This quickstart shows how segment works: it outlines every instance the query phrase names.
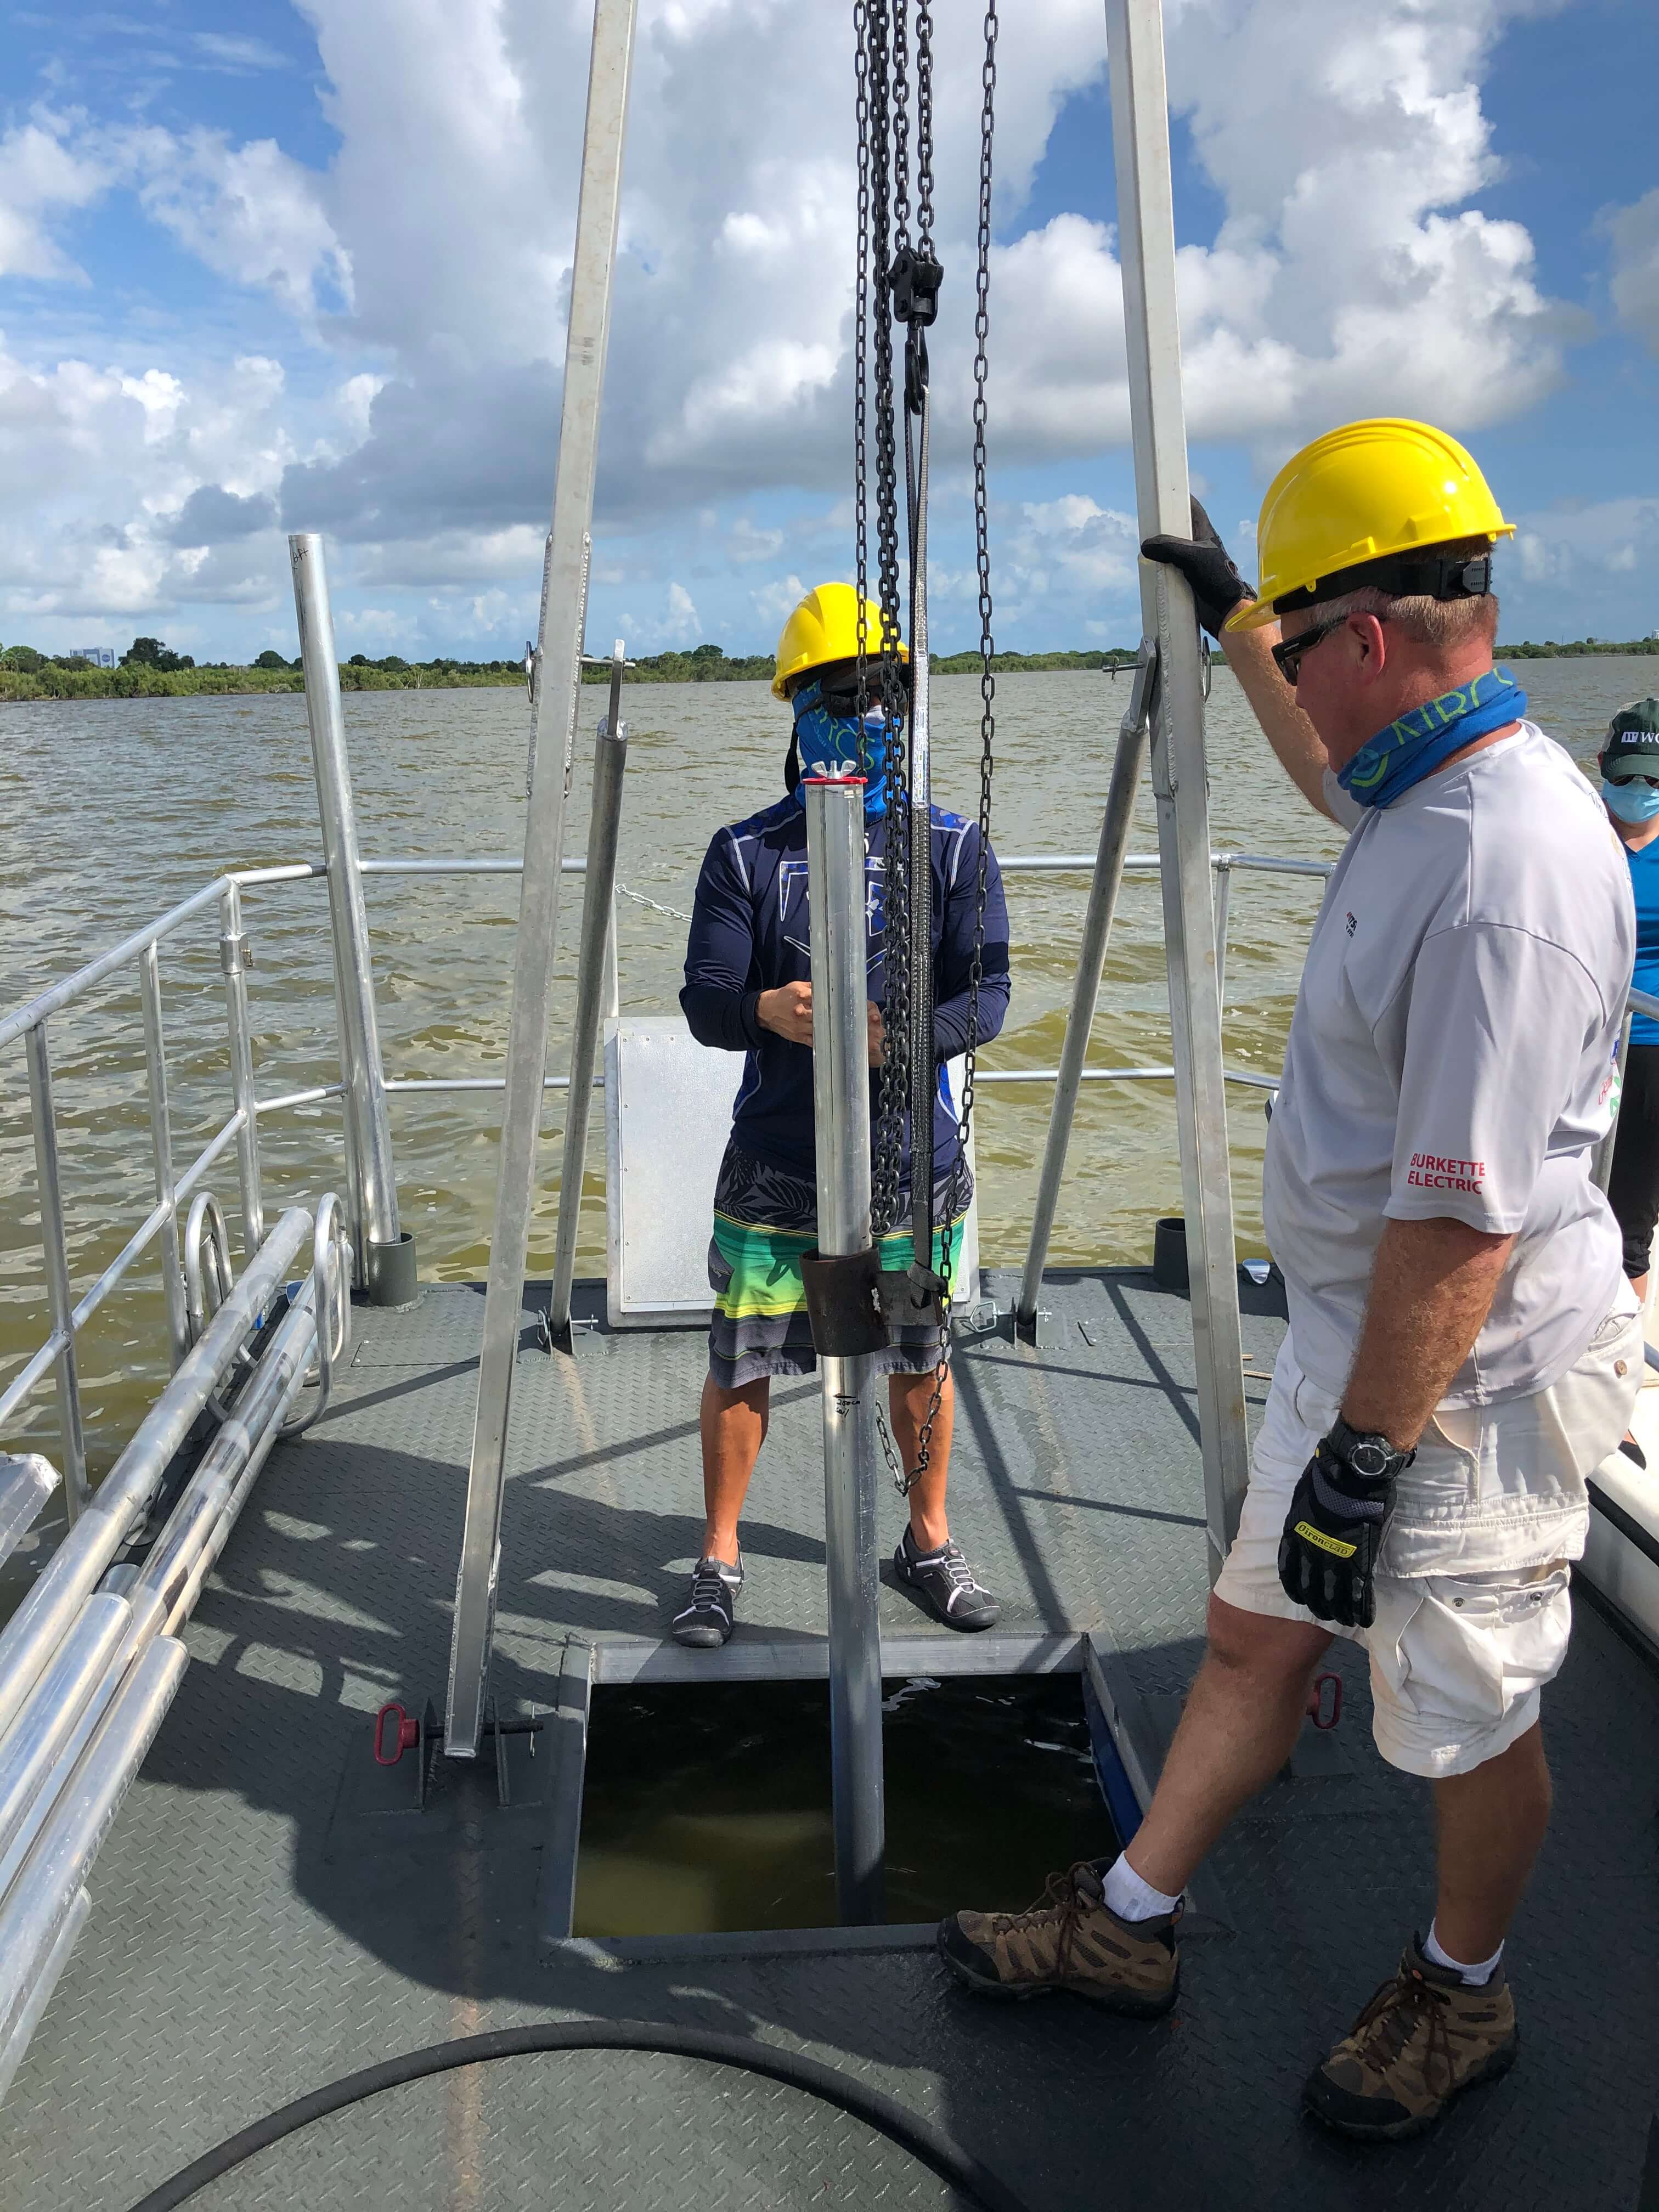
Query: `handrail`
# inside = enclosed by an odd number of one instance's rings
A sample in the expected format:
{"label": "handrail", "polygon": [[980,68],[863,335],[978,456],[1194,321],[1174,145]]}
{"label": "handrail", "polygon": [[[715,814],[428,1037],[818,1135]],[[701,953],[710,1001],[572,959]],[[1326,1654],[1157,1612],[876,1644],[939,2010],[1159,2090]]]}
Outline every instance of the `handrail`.
{"label": "handrail", "polygon": [[117,968],[138,957],[190,917],[221,897],[234,878],[223,874],[79,969],[0,1020],[0,1048],[34,1029]]}

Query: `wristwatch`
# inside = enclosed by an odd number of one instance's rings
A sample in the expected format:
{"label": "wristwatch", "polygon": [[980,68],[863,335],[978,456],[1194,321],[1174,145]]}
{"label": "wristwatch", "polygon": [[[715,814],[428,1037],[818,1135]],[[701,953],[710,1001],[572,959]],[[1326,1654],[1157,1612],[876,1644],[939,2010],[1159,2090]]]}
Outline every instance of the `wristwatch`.
{"label": "wristwatch", "polygon": [[1327,1447],[1355,1475],[1366,1481],[1393,1481],[1415,1458],[1415,1450],[1398,1450],[1383,1434],[1356,1431],[1338,1413],[1324,1439]]}

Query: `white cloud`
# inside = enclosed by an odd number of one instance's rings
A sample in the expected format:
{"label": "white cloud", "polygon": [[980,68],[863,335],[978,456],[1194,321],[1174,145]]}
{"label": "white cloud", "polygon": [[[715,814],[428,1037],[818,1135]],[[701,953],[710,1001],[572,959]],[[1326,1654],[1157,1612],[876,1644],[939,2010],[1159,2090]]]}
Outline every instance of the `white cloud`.
{"label": "white cloud", "polygon": [[287,57],[265,41],[253,36],[212,32],[198,32],[191,34],[191,43],[196,51],[204,56],[210,63],[237,74],[285,69],[290,66]]}
{"label": "white cloud", "polygon": [[351,300],[351,260],[325,211],[317,178],[268,138],[233,148],[224,133],[198,129],[182,137],[157,128],[133,134],[124,147],[145,210],[213,271],[242,286],[269,288],[295,316],[308,320],[319,310],[319,288]]}
{"label": "white cloud", "polygon": [[[97,577],[96,531],[121,538],[112,590],[199,590],[248,574],[258,532],[213,543],[191,571],[169,531],[198,489],[248,501],[280,488],[283,522],[333,533],[376,592],[456,585],[480,611],[520,581],[533,594],[551,482],[591,15],[578,0],[301,0],[316,36],[338,149],[325,171],[308,168],[273,141],[42,115],[0,140],[0,264],[34,276],[73,273],[58,226],[106,190],[130,189],[149,217],[227,283],[271,296],[331,362],[324,380],[172,360],[148,349],[127,368],[15,360],[19,406],[83,407],[41,450],[97,449],[97,499],[74,465],[60,496],[45,460],[0,489],[8,524],[48,503],[47,566]],[[1196,439],[1243,440],[1266,462],[1313,428],[1365,410],[1419,412],[1465,431],[1516,416],[1552,387],[1573,321],[1539,295],[1527,231],[1478,207],[1498,169],[1480,90],[1494,39],[1535,0],[1381,0],[1363,14],[1319,0],[1170,0],[1170,88],[1224,210],[1216,237],[1179,257],[1189,429]],[[849,549],[852,149],[850,11],[793,0],[642,0],[600,469],[602,526],[657,549],[626,568],[681,627],[699,622],[686,584],[779,619],[801,586],[780,564],[844,566]],[[1111,229],[1070,213],[1012,236],[1060,102],[1104,67],[1099,0],[1050,0],[1005,19],[998,82],[1000,246],[993,270],[992,453],[995,467],[1085,459],[1127,441],[1121,276]],[[946,573],[969,425],[972,234],[976,186],[979,0],[937,0],[938,232],[947,276],[934,346],[942,599],[973,582]],[[1133,580],[1126,518],[1062,497],[1004,519],[999,608],[1088,605]],[[1659,195],[1609,218],[1615,298],[1632,328],[1659,328]],[[770,489],[842,496],[812,536],[722,519],[732,497]],[[239,33],[201,33],[194,50],[225,66],[274,67],[283,56]],[[192,513],[229,528],[252,510],[207,501]]]}
{"label": "white cloud", "polygon": [[0,135],[0,276],[85,281],[83,275],[54,240],[50,227],[66,214],[87,207],[104,190],[107,177],[101,164],[71,149],[64,142],[68,132],[58,118],[47,115]]}
{"label": "white cloud", "polygon": [[687,644],[700,641],[702,634],[701,622],[696,605],[685,587],[678,580],[671,582],[668,593],[668,616],[663,632],[672,642]]}
{"label": "white cloud", "polygon": [[1630,206],[1611,210],[1603,219],[1612,246],[1610,289],[1614,306],[1622,325],[1644,338],[1653,351],[1659,355],[1659,187],[1656,187]]}

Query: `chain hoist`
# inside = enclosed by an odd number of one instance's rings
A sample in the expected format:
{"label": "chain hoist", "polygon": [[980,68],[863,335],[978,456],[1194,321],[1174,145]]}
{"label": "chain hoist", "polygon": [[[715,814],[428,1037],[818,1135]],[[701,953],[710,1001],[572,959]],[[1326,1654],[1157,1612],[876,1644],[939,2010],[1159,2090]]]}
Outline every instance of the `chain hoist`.
{"label": "chain hoist", "polygon": [[[884,811],[884,1052],[872,1136],[872,1218],[878,1238],[900,1224],[906,1124],[909,1126],[911,1267],[884,1297],[890,1324],[929,1319],[939,1330],[931,1401],[919,1431],[916,1468],[906,1474],[878,1414],[882,1446],[902,1493],[927,1471],[948,1370],[953,1239],[972,1115],[983,956],[994,741],[994,687],[986,449],[989,264],[998,16],[994,0],[985,9],[975,316],[973,459],[981,679],[981,750],[975,924],[958,1163],[946,1207],[942,1267],[933,1269],[933,1107],[939,1078],[934,1054],[930,694],[927,544],[932,416],[927,332],[936,319],[943,271],[934,252],[933,14],[924,0],[854,0],[859,256],[855,289],[855,508],[860,713],[873,698],[865,603],[869,584],[868,482],[873,429]],[[901,662],[896,417],[903,410],[909,630],[908,683]],[[895,395],[893,324],[905,326],[902,399]],[[915,237],[910,238],[913,134]],[[872,326],[872,281],[879,295]]]}

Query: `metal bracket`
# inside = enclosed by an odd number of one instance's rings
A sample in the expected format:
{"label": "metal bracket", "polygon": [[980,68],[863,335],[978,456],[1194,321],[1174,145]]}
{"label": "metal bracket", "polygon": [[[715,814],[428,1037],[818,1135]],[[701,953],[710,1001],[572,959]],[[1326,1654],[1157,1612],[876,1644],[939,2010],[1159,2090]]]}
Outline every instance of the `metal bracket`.
{"label": "metal bracket", "polygon": [[222,972],[229,977],[255,968],[256,963],[251,939],[245,933],[228,933],[220,938],[220,957]]}

